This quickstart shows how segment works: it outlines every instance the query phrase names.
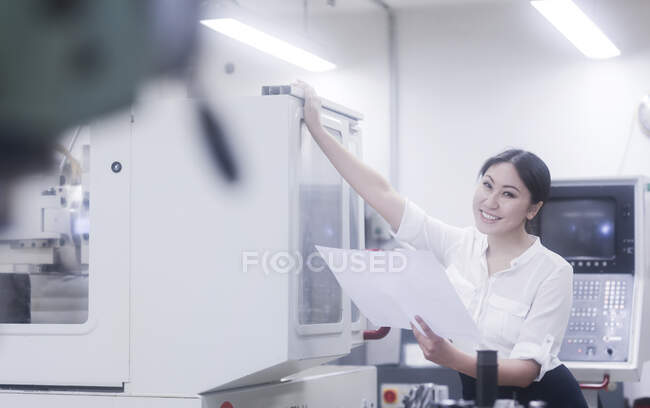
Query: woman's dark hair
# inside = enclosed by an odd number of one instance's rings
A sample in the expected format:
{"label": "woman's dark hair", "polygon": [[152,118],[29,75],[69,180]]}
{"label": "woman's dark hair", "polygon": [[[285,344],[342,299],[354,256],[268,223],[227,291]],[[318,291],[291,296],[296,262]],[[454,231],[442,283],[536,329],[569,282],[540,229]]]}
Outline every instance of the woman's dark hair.
{"label": "woman's dark hair", "polygon": [[531,203],[534,204],[541,201],[546,202],[549,196],[550,191],[551,179],[549,170],[545,163],[536,155],[530,152],[518,149],[510,149],[496,155],[487,159],[479,171],[479,177],[482,177],[485,173],[492,165],[505,162],[513,164],[519,176],[531,194]]}

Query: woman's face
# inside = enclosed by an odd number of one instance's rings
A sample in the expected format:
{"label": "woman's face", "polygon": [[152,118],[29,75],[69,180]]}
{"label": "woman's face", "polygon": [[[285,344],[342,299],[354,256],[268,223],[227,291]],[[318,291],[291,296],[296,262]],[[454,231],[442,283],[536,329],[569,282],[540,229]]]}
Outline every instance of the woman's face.
{"label": "woman's face", "polygon": [[479,231],[488,235],[503,235],[521,231],[524,227],[526,220],[533,218],[543,203],[531,204],[531,194],[519,176],[513,164],[506,162],[502,162],[490,166],[480,180],[475,191],[473,202],[473,210],[476,226]]}

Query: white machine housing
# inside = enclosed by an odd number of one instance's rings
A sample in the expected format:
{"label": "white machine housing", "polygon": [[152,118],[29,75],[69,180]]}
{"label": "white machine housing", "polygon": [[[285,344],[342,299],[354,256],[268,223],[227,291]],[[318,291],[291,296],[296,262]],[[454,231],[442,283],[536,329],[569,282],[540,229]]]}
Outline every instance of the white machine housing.
{"label": "white machine housing", "polygon": [[377,386],[377,377],[376,366],[329,366],[325,365],[308,369],[290,377],[288,381],[284,382],[258,385],[211,393],[204,395],[203,408],[222,408],[226,407],[241,408],[274,408],[297,407],[320,408],[342,407],[361,408],[378,408],[376,392]]}
{"label": "white machine housing", "polygon": [[[292,261],[308,240],[313,221],[332,227],[325,232],[344,248],[364,248],[362,199],[344,182],[314,142],[302,120],[303,100],[293,91],[287,95],[249,97],[219,102],[217,109],[241,172],[241,181],[231,185],[221,177],[207,146],[193,100],[185,98],[151,101],[104,124],[91,127],[90,160],[90,182],[89,317],[85,324],[0,324],[0,384],[68,391],[87,389],[120,393],[124,396],[178,397],[180,406],[201,393],[275,381],[302,370],[348,354],[352,347],[362,344],[366,321],[327,271],[318,276],[285,265],[284,260]],[[354,153],[361,156],[360,114],[324,100],[323,125]],[[337,198],[330,212],[319,217],[305,217],[309,209],[300,198],[323,187]],[[320,312],[340,317],[335,322],[318,322]],[[317,308],[309,302],[325,299],[324,294],[335,294]],[[17,398],[10,392],[0,393],[0,401]]]}

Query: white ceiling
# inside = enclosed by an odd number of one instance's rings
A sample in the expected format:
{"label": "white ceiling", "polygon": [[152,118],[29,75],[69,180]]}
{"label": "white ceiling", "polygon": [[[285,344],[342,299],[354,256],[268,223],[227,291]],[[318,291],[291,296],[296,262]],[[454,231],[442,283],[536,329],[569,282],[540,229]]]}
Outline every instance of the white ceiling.
{"label": "white ceiling", "polygon": [[[370,0],[334,0],[335,7],[330,6],[328,0],[307,0],[308,14],[337,13],[345,13],[369,12],[381,10],[376,1]],[[303,0],[236,0],[240,6],[255,12],[282,15],[298,15],[303,13],[305,1]],[[500,3],[525,0],[383,0],[384,3],[396,10],[402,10],[414,8],[422,8],[456,4],[458,5],[484,3]],[[226,2],[231,0],[221,0]]]}
{"label": "white ceiling", "polygon": [[421,8],[432,6],[447,4],[459,4],[482,3],[502,3],[506,2],[517,1],[518,0],[384,0],[384,2],[392,8],[396,9]]}
{"label": "white ceiling", "polygon": [[[647,38],[650,38],[650,4],[650,0],[574,0],[616,44],[624,45],[629,51],[648,47]],[[401,13],[408,13],[421,8],[451,7],[452,6],[465,7],[469,10],[473,7],[488,7],[492,5],[502,5],[510,4],[517,7],[526,7],[530,0],[383,0],[387,5]],[[305,0],[237,0],[238,4],[243,8],[265,18],[292,18],[303,22]],[[381,9],[374,0],[335,0],[335,7],[328,5],[328,0],[307,0],[307,16],[335,16],[339,14],[376,13],[382,13]],[[211,0],[219,2],[230,2],[233,0]]]}

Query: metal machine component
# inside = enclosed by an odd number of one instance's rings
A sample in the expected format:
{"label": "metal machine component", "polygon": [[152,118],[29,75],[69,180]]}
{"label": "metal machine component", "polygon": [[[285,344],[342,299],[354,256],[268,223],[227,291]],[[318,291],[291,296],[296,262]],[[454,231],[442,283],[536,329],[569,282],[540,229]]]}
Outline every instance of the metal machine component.
{"label": "metal machine component", "polygon": [[448,386],[440,385],[432,383],[415,384],[383,383],[380,389],[381,407],[386,408],[426,408],[449,398]]}
{"label": "metal machine component", "polygon": [[[418,384],[396,384],[382,384],[380,391],[381,398],[380,403],[380,407],[385,408],[441,408],[445,407],[456,408],[468,408],[483,407],[474,401],[458,400],[449,398],[447,386],[430,383]],[[517,401],[506,399],[495,399],[492,404],[482,406],[492,408],[524,408]],[[546,407],[545,403],[541,401],[531,401],[528,407]]]}
{"label": "metal machine component", "polygon": [[498,382],[498,373],[497,352],[493,350],[478,350],[477,355],[476,374],[477,372],[476,383],[476,405],[479,407],[489,407],[493,405],[497,398]]}
{"label": "metal machine component", "polygon": [[649,333],[650,327],[643,315],[650,312],[650,302],[645,289],[648,277],[646,232],[648,228],[647,209],[648,203],[647,178],[632,178],[554,181],[552,185],[550,198],[541,211],[533,230],[540,235],[542,244],[564,257],[574,267],[573,308],[559,357],[580,381],[601,381],[606,374],[613,381],[639,381],[641,362],[647,359],[649,349],[643,340]]}
{"label": "metal machine component", "polygon": [[[460,379],[456,371],[434,364],[424,358],[421,350],[415,339],[411,330],[400,330],[395,333],[398,337],[395,348],[399,348],[396,359],[398,363],[382,363],[377,365],[379,392],[377,399],[381,407],[400,407],[404,396],[408,394],[412,387],[419,384],[433,383],[445,387],[447,392],[447,398],[457,400],[462,396]],[[370,348],[375,344],[368,344],[368,359],[377,358],[373,355],[377,353],[388,354],[384,351],[376,352]],[[396,395],[395,399],[391,398],[392,394]],[[384,393],[391,390],[388,395]],[[389,404],[388,400],[394,401]],[[378,342],[377,346],[382,345]]]}
{"label": "metal machine component", "polygon": [[245,387],[241,389],[220,392],[208,393],[203,396],[203,408],[275,408],[298,407],[320,408],[343,407],[366,408],[376,408],[376,368],[371,366],[319,366],[300,373],[282,382]]}

